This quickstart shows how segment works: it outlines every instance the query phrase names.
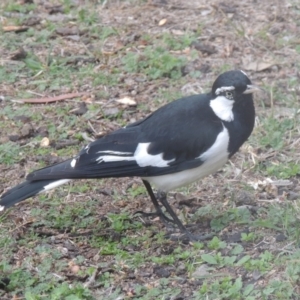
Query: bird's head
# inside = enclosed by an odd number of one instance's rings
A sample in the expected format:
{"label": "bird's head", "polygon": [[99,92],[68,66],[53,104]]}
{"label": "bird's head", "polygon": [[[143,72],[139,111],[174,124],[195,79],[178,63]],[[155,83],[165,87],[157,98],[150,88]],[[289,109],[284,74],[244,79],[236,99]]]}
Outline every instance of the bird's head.
{"label": "bird's head", "polygon": [[237,101],[243,99],[242,95],[251,94],[256,91],[260,90],[260,88],[251,84],[251,82],[246,73],[240,70],[234,70],[232,71],[224,72],[216,79],[212,87],[212,93],[214,98],[221,96],[225,97],[229,100]]}
{"label": "bird's head", "polygon": [[242,109],[246,106],[250,107],[251,105],[253,108],[253,118],[254,120],[254,115],[253,98],[251,94],[261,89],[256,86],[252,85],[250,80],[246,74],[242,71],[238,70],[231,71],[225,72],[218,77],[214,83],[212,87],[212,99],[210,102],[210,106],[214,112],[221,120],[229,122],[234,120],[234,113],[233,111],[234,107]]}

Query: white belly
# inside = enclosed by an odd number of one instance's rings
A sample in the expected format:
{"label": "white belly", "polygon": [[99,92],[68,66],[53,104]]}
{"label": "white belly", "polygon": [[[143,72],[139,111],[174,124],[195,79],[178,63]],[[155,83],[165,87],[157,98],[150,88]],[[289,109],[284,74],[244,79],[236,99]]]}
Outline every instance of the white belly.
{"label": "white belly", "polygon": [[218,135],[216,140],[214,144],[204,153],[199,157],[199,158],[205,162],[201,166],[191,169],[186,170],[176,173],[165,175],[149,177],[144,177],[143,179],[147,180],[150,184],[155,186],[159,191],[167,192],[173,189],[189,184],[215,172],[220,168],[227,162],[228,158],[228,151],[229,137],[228,130],[224,127],[223,131]]}

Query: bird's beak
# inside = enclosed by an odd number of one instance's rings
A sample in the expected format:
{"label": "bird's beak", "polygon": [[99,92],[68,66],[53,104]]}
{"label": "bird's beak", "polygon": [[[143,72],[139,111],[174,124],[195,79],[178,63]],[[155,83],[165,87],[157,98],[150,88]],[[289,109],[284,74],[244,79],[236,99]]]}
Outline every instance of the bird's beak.
{"label": "bird's beak", "polygon": [[263,90],[259,87],[254,85],[247,85],[247,89],[242,93],[244,94],[248,94],[253,93],[258,91],[262,91]]}

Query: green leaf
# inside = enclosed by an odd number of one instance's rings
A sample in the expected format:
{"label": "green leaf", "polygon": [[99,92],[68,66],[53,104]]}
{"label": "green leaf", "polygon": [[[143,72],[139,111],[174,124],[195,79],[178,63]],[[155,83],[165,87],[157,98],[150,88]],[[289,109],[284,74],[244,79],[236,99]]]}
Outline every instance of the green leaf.
{"label": "green leaf", "polygon": [[210,254],[205,254],[201,255],[202,260],[210,264],[218,264],[218,263],[214,256]]}
{"label": "green leaf", "polygon": [[25,63],[28,68],[34,71],[38,71],[43,69],[43,68],[42,64],[38,61],[35,60],[31,58],[27,58],[26,60],[25,58]]}
{"label": "green leaf", "polygon": [[244,296],[248,296],[252,291],[254,289],[254,285],[252,284],[248,284],[245,288],[243,294]]}
{"label": "green leaf", "polygon": [[246,255],[240,259],[236,264],[236,266],[241,266],[249,260],[252,258],[248,255]]}
{"label": "green leaf", "polygon": [[244,250],[244,248],[239,244],[237,245],[232,249],[230,253],[233,255],[237,255],[243,252]]}

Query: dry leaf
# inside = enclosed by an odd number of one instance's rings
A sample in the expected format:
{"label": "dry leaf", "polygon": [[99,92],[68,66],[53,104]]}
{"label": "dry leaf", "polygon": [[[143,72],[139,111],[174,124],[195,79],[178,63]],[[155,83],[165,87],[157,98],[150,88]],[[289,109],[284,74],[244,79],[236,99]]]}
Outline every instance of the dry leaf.
{"label": "dry leaf", "polygon": [[116,102],[127,105],[132,106],[136,106],[137,104],[135,100],[134,100],[130,97],[126,96],[126,97],[116,100]]}
{"label": "dry leaf", "polygon": [[40,147],[48,147],[50,143],[50,140],[46,137],[45,137],[41,140],[40,145]]}
{"label": "dry leaf", "polygon": [[160,20],[158,25],[161,26],[165,25],[167,21],[166,17],[165,19]]}
{"label": "dry leaf", "polygon": [[242,59],[243,65],[243,69],[247,70],[248,71],[254,71],[258,72],[263,71],[270,68],[271,67],[276,64],[274,61],[262,61],[264,60],[249,61],[248,59],[244,58]]}
{"label": "dry leaf", "polygon": [[180,30],[174,29],[170,31],[175,35],[180,36],[184,35],[184,32]]}

